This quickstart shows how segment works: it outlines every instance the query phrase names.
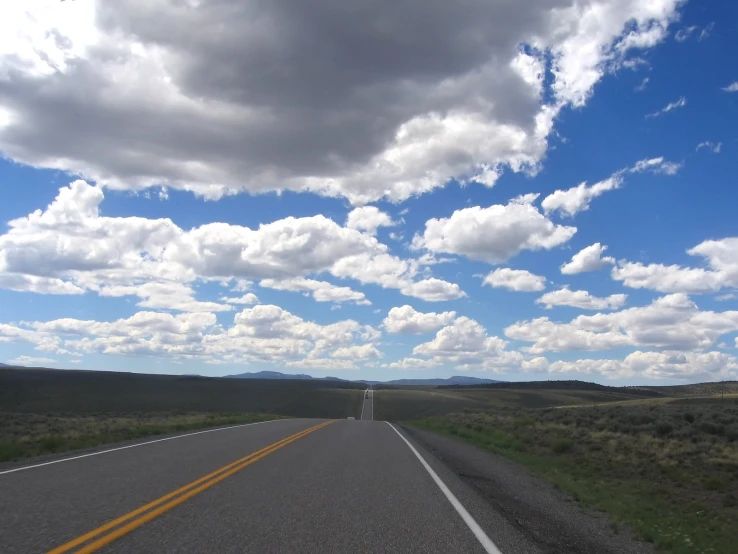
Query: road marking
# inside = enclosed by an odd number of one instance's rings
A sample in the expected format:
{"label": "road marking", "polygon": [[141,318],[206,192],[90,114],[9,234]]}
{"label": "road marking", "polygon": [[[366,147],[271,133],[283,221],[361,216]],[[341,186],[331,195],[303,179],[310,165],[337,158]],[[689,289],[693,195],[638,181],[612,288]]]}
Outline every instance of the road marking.
{"label": "road marking", "polygon": [[371,392],[371,397],[372,403],[371,401],[372,409],[372,422],[374,419],[374,401],[373,403],[374,398],[373,389]]}
{"label": "road marking", "polygon": [[391,423],[386,422],[401,438],[420,461],[440,489],[464,521],[488,554],[503,554],[495,545],[446,485],[412,445]]}
{"label": "road marking", "polygon": [[111,543],[159,516],[259,460],[293,442],[336,421],[330,420],[307,429],[280,440],[223,467],[122,516],[115,519],[56,548],[51,550],[46,554],[62,554],[91,540],[97,539],[78,550],[75,554],[90,554]]}
{"label": "road marking", "polygon": [[137,447],[155,443],[207,433],[254,425],[279,421],[285,421],[282,419],[270,420],[230,426],[193,432],[134,444],[105,450],[47,462],[22,467],[3,471],[0,471],[0,475],[7,474],[30,469],[84,458]]}
{"label": "road marking", "polygon": [[365,403],[365,399],[362,399],[362,408],[360,416],[360,420],[363,420],[363,416]]}

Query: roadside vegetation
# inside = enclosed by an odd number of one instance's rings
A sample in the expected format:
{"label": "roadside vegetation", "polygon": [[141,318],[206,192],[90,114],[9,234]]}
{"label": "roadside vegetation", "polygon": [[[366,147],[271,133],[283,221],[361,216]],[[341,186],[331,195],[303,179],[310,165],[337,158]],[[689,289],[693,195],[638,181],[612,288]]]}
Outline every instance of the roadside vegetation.
{"label": "roadside vegetation", "polygon": [[164,414],[160,413],[146,414],[141,413],[119,414],[108,413],[79,416],[60,414],[0,413],[0,462],[27,457],[98,446],[115,442],[189,431],[277,419],[281,417],[271,414],[184,413]]}
{"label": "roadside vegetation", "polygon": [[157,375],[65,370],[0,368],[0,462],[33,456],[98,446],[121,441],[179,432],[287,417],[332,418],[359,417],[366,385],[359,383],[332,381],[226,379],[187,376]]}
{"label": "roadside vegetation", "polygon": [[[641,539],[654,543],[659,550],[678,554],[735,553],[738,524],[738,399],[712,386],[718,396],[695,398],[658,398],[608,404],[536,409],[495,407],[483,409],[466,407],[458,412],[414,419],[405,423],[465,441],[519,463],[586,505],[610,513],[616,533],[625,524]],[[384,391],[377,396],[377,405],[382,406]]]}
{"label": "roadside vegetation", "polygon": [[481,410],[522,407],[527,408],[540,408],[583,405],[589,406],[620,401],[628,401],[661,396],[656,393],[636,391],[631,391],[625,388],[604,387],[580,382],[559,382],[558,388],[549,388],[548,382],[542,383],[510,383],[469,387],[424,387],[382,388],[375,396],[375,419],[397,421],[413,419],[458,412],[464,409]]}
{"label": "roadside vegetation", "polygon": [[366,384],[338,381],[278,380],[209,378],[205,377],[43,369],[20,369],[0,368],[0,412],[39,414],[51,413],[76,415],[97,414],[166,413],[268,413],[296,417],[344,418],[350,415],[358,416]]}

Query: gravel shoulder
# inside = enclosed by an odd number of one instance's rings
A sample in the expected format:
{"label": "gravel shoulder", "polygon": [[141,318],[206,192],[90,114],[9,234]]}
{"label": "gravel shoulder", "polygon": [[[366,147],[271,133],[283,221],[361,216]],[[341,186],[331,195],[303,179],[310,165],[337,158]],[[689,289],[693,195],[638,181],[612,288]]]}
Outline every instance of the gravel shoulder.
{"label": "gravel shoulder", "polygon": [[408,426],[402,426],[404,431],[485,498],[491,507],[539,547],[541,551],[550,554],[652,554],[656,552],[651,544],[635,540],[622,527],[617,534],[606,514],[585,508],[549,484],[533,476],[525,469],[505,459],[453,439]]}

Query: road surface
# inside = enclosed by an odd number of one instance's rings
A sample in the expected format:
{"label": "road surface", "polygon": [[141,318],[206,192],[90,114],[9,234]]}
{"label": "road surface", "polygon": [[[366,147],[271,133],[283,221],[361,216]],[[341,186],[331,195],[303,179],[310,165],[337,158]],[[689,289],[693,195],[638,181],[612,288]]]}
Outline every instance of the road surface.
{"label": "road surface", "polygon": [[368,390],[368,398],[364,398],[363,404],[359,420],[374,420],[374,390]]}
{"label": "road surface", "polygon": [[33,467],[19,465],[0,468],[0,553],[25,554],[37,552],[170,553],[331,553],[410,552],[439,554],[500,552],[511,554],[539,552],[534,545],[494,512],[482,497],[406,435],[386,422],[368,421],[295,419],[248,425],[179,437]]}

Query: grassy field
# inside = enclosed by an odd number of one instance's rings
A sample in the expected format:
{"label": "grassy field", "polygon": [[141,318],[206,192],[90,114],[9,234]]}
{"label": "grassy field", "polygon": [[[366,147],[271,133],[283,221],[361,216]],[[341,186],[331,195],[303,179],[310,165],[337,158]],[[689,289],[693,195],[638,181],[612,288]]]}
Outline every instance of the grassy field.
{"label": "grassy field", "polygon": [[365,384],[324,381],[226,379],[201,377],[39,369],[0,369],[0,412],[29,413],[37,414],[58,413],[74,414],[206,412],[229,413],[268,413],[297,417],[343,418],[350,415],[357,416],[361,406]]}
{"label": "grassy field", "polygon": [[365,385],[347,382],[295,380],[267,380],[229,379],[41,369],[18,369],[0,368],[0,461],[94,446],[141,437],[283,417],[309,417],[332,418],[359,417]]}
{"label": "grassy field", "polygon": [[[630,402],[556,409],[492,408],[420,418],[408,423],[421,428],[453,436],[520,463],[585,504],[608,512],[615,522],[614,529],[626,524],[641,538],[654,543],[660,550],[677,554],[734,553],[738,526],[738,398],[712,398],[635,400]],[[379,406],[381,396],[388,394],[383,391],[376,399]]]}
{"label": "grassy field", "polygon": [[183,413],[138,413],[116,414],[111,413],[82,415],[11,413],[0,412],[0,462],[27,457],[97,446],[121,441],[172,433],[277,419],[282,417],[270,414]]}
{"label": "grassy field", "polygon": [[645,398],[642,394],[629,392],[625,389],[613,389],[604,387],[584,390],[574,388],[565,384],[559,389],[549,388],[539,389],[531,387],[525,388],[515,388],[511,386],[497,387],[409,387],[379,390],[375,398],[375,419],[399,421],[446,414],[465,410],[482,410],[519,407],[538,408],[573,405],[592,405]]}

